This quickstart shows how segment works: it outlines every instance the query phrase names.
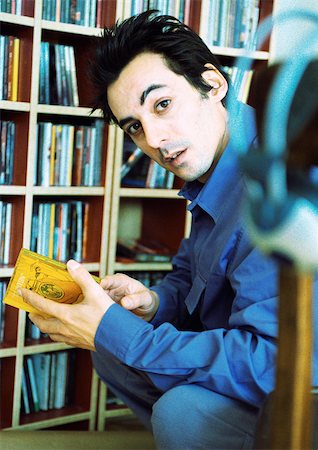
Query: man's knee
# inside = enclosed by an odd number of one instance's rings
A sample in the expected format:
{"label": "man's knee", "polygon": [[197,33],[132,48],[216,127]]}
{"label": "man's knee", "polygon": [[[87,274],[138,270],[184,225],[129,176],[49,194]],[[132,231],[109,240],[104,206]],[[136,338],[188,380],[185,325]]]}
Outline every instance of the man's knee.
{"label": "man's knee", "polygon": [[184,412],[189,410],[187,409],[191,404],[191,394],[189,386],[177,386],[164,393],[154,405],[153,408],[153,421],[163,421],[167,422],[167,418],[172,422],[176,423],[180,420],[183,420]]}
{"label": "man's knee", "polygon": [[[158,449],[214,449],[252,448],[253,436],[257,411],[245,405],[198,386],[191,385],[177,386],[163,394],[153,407],[152,420],[152,427]],[[240,425],[243,419],[244,426]]]}
{"label": "man's knee", "polygon": [[[191,439],[193,438],[193,430],[189,430],[188,424],[186,424],[191,414],[191,400],[189,396],[187,387],[183,386],[178,386],[164,393],[153,406],[152,418],[151,420],[153,433],[156,443],[156,447],[159,449],[168,449],[195,448],[191,443]],[[188,443],[189,447],[184,447],[184,440]]]}

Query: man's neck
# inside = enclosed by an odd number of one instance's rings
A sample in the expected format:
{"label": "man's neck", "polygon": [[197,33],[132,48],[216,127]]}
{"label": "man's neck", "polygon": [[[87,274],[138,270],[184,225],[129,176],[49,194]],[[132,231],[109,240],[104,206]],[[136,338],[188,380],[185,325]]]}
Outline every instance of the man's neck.
{"label": "man's neck", "polygon": [[210,168],[202,177],[198,178],[198,181],[204,184],[209,178],[212,174],[225,149],[227,146],[229,138],[229,136],[227,127],[226,127],[223,134],[222,138],[219,143],[218,147],[215,153],[212,164]]}

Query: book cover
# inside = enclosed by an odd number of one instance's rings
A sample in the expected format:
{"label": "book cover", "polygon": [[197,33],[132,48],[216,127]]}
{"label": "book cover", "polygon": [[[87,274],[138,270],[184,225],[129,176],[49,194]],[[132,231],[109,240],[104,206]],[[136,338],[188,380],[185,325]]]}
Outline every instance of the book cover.
{"label": "book cover", "polygon": [[74,106],[79,106],[79,98],[77,81],[76,66],[75,55],[75,51],[73,46],[70,46],[69,49],[70,58],[71,76],[72,92],[73,96],[73,100]]}
{"label": "book cover", "polygon": [[12,74],[12,87],[11,100],[13,101],[17,101],[18,99],[18,86],[19,66],[20,42],[20,38],[14,38],[13,47],[13,53]]}
{"label": "book cover", "polygon": [[[24,310],[30,312],[38,312],[35,308],[27,304],[17,292],[18,288],[25,288],[33,291],[48,299],[56,301],[60,303],[79,303],[82,299],[82,293],[79,287],[70,276],[64,264],[26,249],[22,248],[19,254],[12,277],[11,278],[4,299],[4,303]],[[92,276],[96,281],[100,281],[98,277]]]}
{"label": "book cover", "polygon": [[56,369],[57,357],[56,353],[51,353],[50,367],[49,378],[49,388],[48,405],[48,409],[53,409],[54,407],[55,390],[56,384]]}
{"label": "book cover", "polygon": [[56,352],[56,365],[55,378],[54,401],[54,408],[57,409],[63,408],[65,406],[66,394],[67,383],[68,361],[68,352],[64,351]]}
{"label": "book cover", "polygon": [[51,360],[51,353],[41,353],[37,354],[31,356],[33,362],[36,382],[38,387],[39,404],[40,410],[46,411],[48,410],[49,388],[49,384]]}
{"label": "book cover", "polygon": [[8,57],[7,78],[7,95],[6,99],[8,100],[12,100],[12,86],[13,66],[13,62],[14,42],[14,37],[9,35],[8,40]]}
{"label": "book cover", "polygon": [[26,378],[24,367],[22,369],[22,384],[21,389],[22,403],[23,409],[25,414],[30,414],[31,411],[30,406],[29,400],[28,393]]}
{"label": "book cover", "polygon": [[34,411],[37,412],[40,410],[39,405],[38,389],[35,377],[33,362],[32,358],[30,356],[26,358],[26,370],[28,373],[30,383],[32,399],[33,404],[34,408]]}
{"label": "book cover", "polygon": [[4,80],[5,76],[4,72],[5,66],[4,66],[6,50],[5,36],[0,35],[0,60],[3,61],[2,66],[0,72],[0,100],[4,100],[5,99],[4,94]]}

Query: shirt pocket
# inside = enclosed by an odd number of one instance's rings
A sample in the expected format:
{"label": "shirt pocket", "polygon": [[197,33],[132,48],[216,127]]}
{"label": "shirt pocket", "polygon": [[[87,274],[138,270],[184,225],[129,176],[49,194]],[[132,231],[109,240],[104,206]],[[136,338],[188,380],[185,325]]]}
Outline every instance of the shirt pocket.
{"label": "shirt pocket", "polygon": [[190,290],[185,300],[185,303],[187,307],[189,314],[192,314],[199,302],[206,288],[206,280],[199,274],[197,274],[194,278],[191,289]]}

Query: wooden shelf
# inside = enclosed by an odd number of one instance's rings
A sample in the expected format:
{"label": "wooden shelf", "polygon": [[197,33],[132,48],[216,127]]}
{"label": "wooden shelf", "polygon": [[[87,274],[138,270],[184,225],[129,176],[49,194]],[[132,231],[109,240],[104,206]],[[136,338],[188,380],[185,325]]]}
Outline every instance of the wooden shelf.
{"label": "wooden shelf", "polygon": [[234,48],[215,46],[211,46],[211,50],[215,55],[232,57],[235,58],[243,56],[254,60],[267,61],[269,60],[270,53],[266,51],[247,51],[243,49],[238,48]]}
{"label": "wooden shelf", "polygon": [[11,277],[11,276],[13,273],[14,268],[13,267],[9,267],[5,268],[4,267],[0,267],[0,278],[7,278]]}
{"label": "wooden shelf", "polygon": [[170,271],[172,267],[171,263],[158,263],[160,262],[153,263],[155,262],[149,263],[139,263],[135,262],[129,263],[123,263],[115,262],[114,268],[116,272],[142,271]]}
{"label": "wooden shelf", "polygon": [[175,189],[157,189],[135,188],[125,188],[121,187],[120,190],[120,196],[130,198],[165,198],[181,199],[178,195],[179,190]]}
{"label": "wooden shelf", "polygon": [[96,118],[101,117],[101,114],[97,111],[91,114],[91,108],[83,107],[76,107],[66,106],[52,105],[38,104],[37,107],[37,112],[40,114],[56,115],[69,116],[81,116],[85,117]]}
{"label": "wooden shelf", "polygon": [[10,23],[15,25],[29,27],[33,27],[34,25],[34,18],[30,17],[1,12],[0,15],[0,22]]}
{"label": "wooden shelf", "polygon": [[33,190],[34,195],[39,196],[98,196],[104,196],[105,192],[104,187],[95,187],[77,186],[79,187],[72,186],[68,187],[52,186],[47,187],[39,186],[34,186],[32,190]]}
{"label": "wooden shelf", "polygon": [[30,104],[26,102],[16,102],[4,100],[0,100],[0,109],[12,111],[30,112]]}
{"label": "wooden shelf", "polygon": [[[15,260],[21,247],[30,248],[33,223],[32,219],[34,202],[60,201],[66,199],[80,199],[91,204],[91,211],[86,225],[88,229],[88,248],[84,266],[88,271],[101,276],[106,273],[106,260],[108,244],[102,237],[108,235],[110,194],[109,180],[112,175],[112,166],[109,162],[108,147],[112,148],[114,143],[106,125],[104,132],[101,168],[101,185],[92,187],[82,186],[63,187],[59,186],[34,186],[37,123],[43,121],[51,121],[74,124],[88,125],[101,116],[100,112],[91,113],[88,100],[87,82],[84,78],[84,67],[86,60],[82,57],[86,44],[92,36],[99,36],[100,29],[41,20],[43,0],[21,0],[32,17],[4,13],[0,13],[3,34],[14,35],[20,38],[21,45],[20,49],[18,101],[0,100],[2,120],[14,121],[16,125],[15,156],[12,185],[0,185],[0,196],[6,201],[13,203],[13,221],[11,237],[11,265],[0,267],[0,281],[8,281],[13,273]],[[0,346],[0,356],[1,362],[0,383],[2,387],[0,391],[0,429],[33,430],[73,424],[84,421],[89,430],[95,429],[98,392],[98,377],[91,367],[90,352],[47,340],[26,340],[25,333],[27,322],[26,313],[5,305],[4,341]],[[45,413],[21,414],[21,382],[23,362],[25,358],[37,354],[58,352],[63,350],[74,352],[74,363],[77,368],[77,375],[74,381],[75,395],[73,402],[69,407]],[[78,107],[38,104],[39,92],[40,52],[41,40],[55,41],[60,40],[74,46],[77,69],[79,96],[84,102]],[[106,19],[114,24],[116,18],[114,7],[109,9],[112,15]]]}
{"label": "wooden shelf", "polygon": [[85,36],[98,36],[100,35],[102,30],[98,28],[80,26],[80,25],[65,23],[61,22],[57,22],[45,20],[42,20],[42,29],[45,30],[58,31],[56,32],[64,33],[79,34]]}

